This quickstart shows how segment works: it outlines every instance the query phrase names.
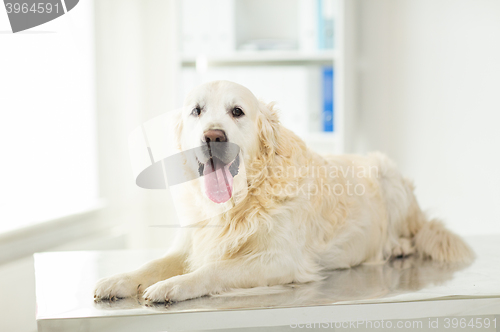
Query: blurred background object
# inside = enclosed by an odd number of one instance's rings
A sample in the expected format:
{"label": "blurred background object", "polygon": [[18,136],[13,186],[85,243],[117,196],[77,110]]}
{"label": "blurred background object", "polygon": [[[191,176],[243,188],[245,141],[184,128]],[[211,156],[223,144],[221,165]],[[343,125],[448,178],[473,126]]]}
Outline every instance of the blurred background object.
{"label": "blurred background object", "polygon": [[0,320],[0,331],[36,331],[32,252],[51,250],[78,250],[138,248],[168,248],[175,230],[170,227],[152,227],[175,223],[175,214],[168,190],[146,190],[136,187],[129,160],[128,135],[145,121],[180,106],[188,90],[208,80],[227,79],[243,84],[265,101],[277,101],[284,124],[302,136],[311,148],[328,153],[365,153],[378,149],[393,158],[405,175],[415,180],[419,201],[432,215],[444,218],[449,228],[463,235],[498,233],[500,214],[500,131],[496,128],[500,118],[500,2],[491,0],[183,0],[83,0],[69,13],[44,25],[16,34],[10,33],[6,13],[0,9],[0,106],[2,122],[0,146],[5,153],[1,165],[2,175],[0,225],[0,296],[9,300],[0,305],[0,311],[13,313]]}

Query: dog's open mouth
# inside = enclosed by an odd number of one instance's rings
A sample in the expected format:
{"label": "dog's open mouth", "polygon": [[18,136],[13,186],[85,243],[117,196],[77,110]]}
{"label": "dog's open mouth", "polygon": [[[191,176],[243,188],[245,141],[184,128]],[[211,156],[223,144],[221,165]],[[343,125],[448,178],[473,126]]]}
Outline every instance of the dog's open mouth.
{"label": "dog's open mouth", "polygon": [[223,203],[228,201],[232,197],[233,191],[233,178],[238,174],[239,164],[239,158],[238,154],[233,161],[227,164],[215,156],[211,156],[204,164],[198,161],[199,165],[198,169],[200,176],[204,176],[206,194],[210,200],[216,203]]}

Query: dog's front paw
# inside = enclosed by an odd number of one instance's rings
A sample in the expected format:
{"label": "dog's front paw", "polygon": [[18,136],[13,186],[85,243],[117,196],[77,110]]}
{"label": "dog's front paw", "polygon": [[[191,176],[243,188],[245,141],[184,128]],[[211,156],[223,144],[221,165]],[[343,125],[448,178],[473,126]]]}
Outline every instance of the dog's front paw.
{"label": "dog's front paw", "polygon": [[185,276],[177,276],[166,280],[158,282],[145,290],[142,297],[147,301],[154,303],[169,302],[174,302],[186,300],[198,297],[205,295],[194,282]]}
{"label": "dog's front paw", "polygon": [[125,273],[123,274],[119,274],[106,278],[99,280],[96,285],[94,293],[94,298],[97,300],[105,300],[107,299],[112,300],[120,298],[124,298],[134,296],[141,291],[142,284],[132,276],[129,274]]}

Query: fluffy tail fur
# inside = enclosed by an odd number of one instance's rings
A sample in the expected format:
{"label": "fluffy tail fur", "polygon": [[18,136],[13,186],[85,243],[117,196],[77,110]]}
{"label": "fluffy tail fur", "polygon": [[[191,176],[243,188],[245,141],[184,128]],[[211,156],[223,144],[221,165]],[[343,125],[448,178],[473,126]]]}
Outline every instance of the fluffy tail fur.
{"label": "fluffy tail fur", "polygon": [[462,238],[445,228],[443,224],[438,220],[433,219],[429,221],[422,223],[420,228],[414,237],[414,242],[418,253],[424,257],[430,258],[433,260],[444,262],[463,263],[470,263],[474,258],[474,254],[470,247],[465,242]]}

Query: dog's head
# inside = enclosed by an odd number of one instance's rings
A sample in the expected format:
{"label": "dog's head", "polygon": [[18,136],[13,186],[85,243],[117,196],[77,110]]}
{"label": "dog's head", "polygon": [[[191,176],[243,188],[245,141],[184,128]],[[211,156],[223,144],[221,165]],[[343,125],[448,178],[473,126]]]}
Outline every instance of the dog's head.
{"label": "dog's head", "polygon": [[243,162],[250,162],[259,155],[272,153],[276,145],[276,129],[278,121],[274,113],[254,96],[250,90],[238,84],[227,81],[214,81],[195,88],[187,97],[176,129],[176,134],[181,150],[195,149],[199,176],[204,176],[203,190],[209,199],[216,203],[224,203],[231,198],[233,191],[233,179],[238,173]]}

